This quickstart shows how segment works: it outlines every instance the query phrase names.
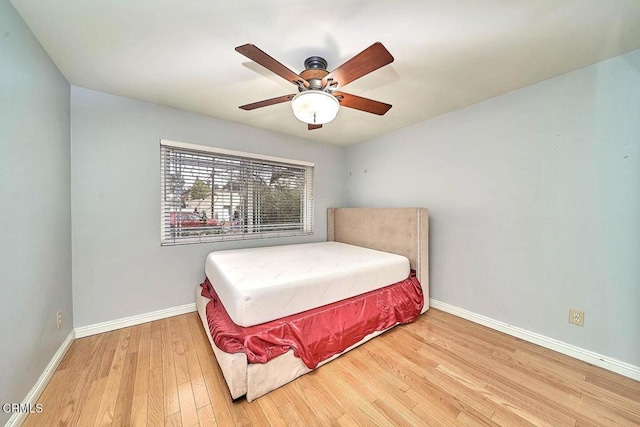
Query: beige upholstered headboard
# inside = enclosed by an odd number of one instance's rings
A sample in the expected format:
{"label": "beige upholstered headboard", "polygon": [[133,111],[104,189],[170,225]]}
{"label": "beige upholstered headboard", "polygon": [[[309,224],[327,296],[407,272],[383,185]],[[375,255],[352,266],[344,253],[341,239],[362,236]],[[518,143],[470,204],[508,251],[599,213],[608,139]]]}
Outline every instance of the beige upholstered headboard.
{"label": "beige upholstered headboard", "polygon": [[350,244],[402,255],[408,258],[412,269],[416,270],[417,276],[422,286],[425,299],[423,312],[429,308],[429,279],[428,256],[428,210],[424,208],[329,208],[328,213],[328,240]]}

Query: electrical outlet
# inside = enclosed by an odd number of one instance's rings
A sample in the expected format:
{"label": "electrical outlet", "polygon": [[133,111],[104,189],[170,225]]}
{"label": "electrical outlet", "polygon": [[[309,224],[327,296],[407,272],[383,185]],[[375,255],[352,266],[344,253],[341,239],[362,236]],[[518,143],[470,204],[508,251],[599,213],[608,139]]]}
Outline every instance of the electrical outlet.
{"label": "electrical outlet", "polygon": [[56,319],[56,323],[57,329],[60,329],[62,325],[62,311],[58,311],[57,314]]}
{"label": "electrical outlet", "polygon": [[579,326],[584,326],[584,312],[582,311],[577,310],[573,309],[569,309],[569,323]]}

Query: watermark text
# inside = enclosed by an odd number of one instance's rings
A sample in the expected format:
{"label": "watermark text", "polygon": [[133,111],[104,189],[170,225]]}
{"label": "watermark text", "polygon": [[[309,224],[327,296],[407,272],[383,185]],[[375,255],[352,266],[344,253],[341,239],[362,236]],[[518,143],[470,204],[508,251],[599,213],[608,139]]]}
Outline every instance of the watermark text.
{"label": "watermark text", "polygon": [[2,405],[2,411],[5,413],[25,413],[34,414],[43,412],[43,407],[41,403],[34,404],[26,403],[6,403]]}

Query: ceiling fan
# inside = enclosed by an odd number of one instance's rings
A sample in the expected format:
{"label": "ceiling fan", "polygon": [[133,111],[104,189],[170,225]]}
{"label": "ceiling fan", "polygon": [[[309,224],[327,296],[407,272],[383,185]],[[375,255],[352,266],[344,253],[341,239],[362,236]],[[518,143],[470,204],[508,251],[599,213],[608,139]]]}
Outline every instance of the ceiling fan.
{"label": "ceiling fan", "polygon": [[318,129],[335,118],[340,106],[356,109],[362,111],[379,115],[383,115],[390,109],[392,105],[350,94],[342,91],[342,87],[355,80],[394,61],[393,57],[380,42],[376,42],[331,72],[327,70],[327,62],[323,57],[315,56],[307,58],[304,62],[305,70],[297,74],[252,44],[246,44],[235,48],[236,51],[297,86],[299,93],[286,95],[240,106],[244,110],[251,110],[284,102],[290,101],[295,117],[308,124],[308,130]]}

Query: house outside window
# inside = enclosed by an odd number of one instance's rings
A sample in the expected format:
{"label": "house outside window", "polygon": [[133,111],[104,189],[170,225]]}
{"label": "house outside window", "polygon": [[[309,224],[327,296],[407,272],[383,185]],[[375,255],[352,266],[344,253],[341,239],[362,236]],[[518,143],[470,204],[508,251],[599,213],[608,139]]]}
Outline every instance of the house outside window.
{"label": "house outside window", "polygon": [[308,235],[313,233],[313,163],[166,140],[161,140],[161,245],[171,245],[235,240]]}

